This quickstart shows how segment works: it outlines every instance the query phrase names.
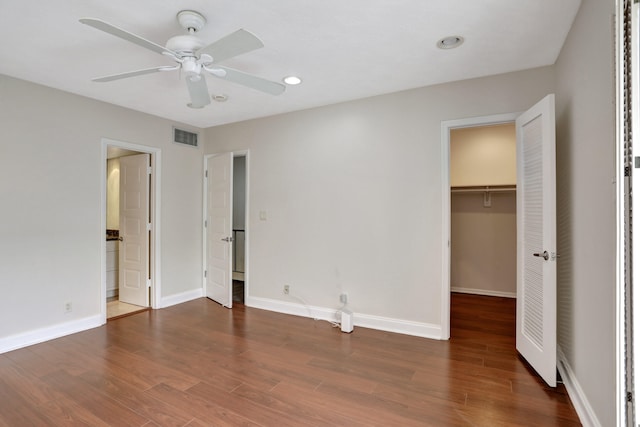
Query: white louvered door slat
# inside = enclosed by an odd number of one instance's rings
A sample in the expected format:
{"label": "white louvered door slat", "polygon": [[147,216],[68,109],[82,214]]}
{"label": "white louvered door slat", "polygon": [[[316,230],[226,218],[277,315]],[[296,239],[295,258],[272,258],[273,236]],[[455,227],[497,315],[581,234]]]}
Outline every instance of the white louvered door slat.
{"label": "white louvered door slat", "polygon": [[554,95],[549,95],[516,119],[516,126],[518,146],[518,165],[517,200],[518,234],[516,348],[548,384],[555,387],[556,383],[556,238],[555,185],[555,116]]}
{"label": "white louvered door slat", "polygon": [[[524,210],[523,208],[525,238],[524,243],[524,254],[539,252],[543,246],[542,229],[543,220],[542,215],[543,211],[542,186],[542,128],[540,119],[536,118],[523,126],[524,175],[523,192]],[[527,285],[524,289],[523,302],[523,333],[540,347],[543,347],[543,281],[542,266],[543,258],[524,256],[525,281]]]}

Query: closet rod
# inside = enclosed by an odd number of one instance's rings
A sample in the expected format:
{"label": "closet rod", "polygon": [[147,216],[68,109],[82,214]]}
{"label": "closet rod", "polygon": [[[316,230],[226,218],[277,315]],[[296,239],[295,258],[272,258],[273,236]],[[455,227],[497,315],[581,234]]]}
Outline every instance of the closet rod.
{"label": "closet rod", "polygon": [[481,193],[488,192],[511,192],[516,191],[516,185],[510,185],[506,186],[478,186],[456,187],[451,187],[451,193],[466,193],[483,192]]}

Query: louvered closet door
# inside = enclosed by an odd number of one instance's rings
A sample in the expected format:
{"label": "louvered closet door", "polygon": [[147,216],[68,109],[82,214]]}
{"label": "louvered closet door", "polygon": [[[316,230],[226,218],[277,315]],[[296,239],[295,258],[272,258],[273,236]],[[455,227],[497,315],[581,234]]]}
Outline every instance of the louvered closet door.
{"label": "louvered closet door", "polygon": [[517,211],[518,223],[517,302],[516,325],[516,347],[521,354],[550,386],[556,387],[556,234],[555,117],[554,95],[548,95],[516,120],[518,151]]}

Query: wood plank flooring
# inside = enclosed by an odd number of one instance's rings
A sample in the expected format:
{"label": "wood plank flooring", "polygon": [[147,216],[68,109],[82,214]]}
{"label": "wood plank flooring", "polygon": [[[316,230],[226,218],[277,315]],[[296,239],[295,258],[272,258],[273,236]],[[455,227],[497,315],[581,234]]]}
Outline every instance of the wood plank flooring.
{"label": "wood plank flooring", "polygon": [[144,312],[110,322],[94,329],[0,355],[0,426],[279,426],[577,426],[581,425],[562,385],[555,390],[544,385],[514,351],[514,301],[509,299],[452,294],[452,338],[448,343],[356,327],[352,334],[344,334],[326,322],[268,312],[239,305],[230,311],[205,298],[164,309]]}

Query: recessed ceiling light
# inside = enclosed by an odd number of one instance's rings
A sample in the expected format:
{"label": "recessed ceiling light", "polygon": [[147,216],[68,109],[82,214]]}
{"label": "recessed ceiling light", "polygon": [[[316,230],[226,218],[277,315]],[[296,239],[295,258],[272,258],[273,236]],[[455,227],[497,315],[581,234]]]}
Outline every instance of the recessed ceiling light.
{"label": "recessed ceiling light", "polygon": [[436,44],[438,48],[443,49],[451,49],[455,48],[459,46],[464,42],[464,38],[460,36],[451,36],[440,39]]}
{"label": "recessed ceiling light", "polygon": [[284,83],[288,84],[289,85],[297,85],[301,83],[302,81],[299,77],[295,76],[288,76],[283,79]]}
{"label": "recessed ceiling light", "polygon": [[228,96],[225,94],[214,94],[216,95],[212,95],[212,99],[217,102],[225,102],[228,100]]}

